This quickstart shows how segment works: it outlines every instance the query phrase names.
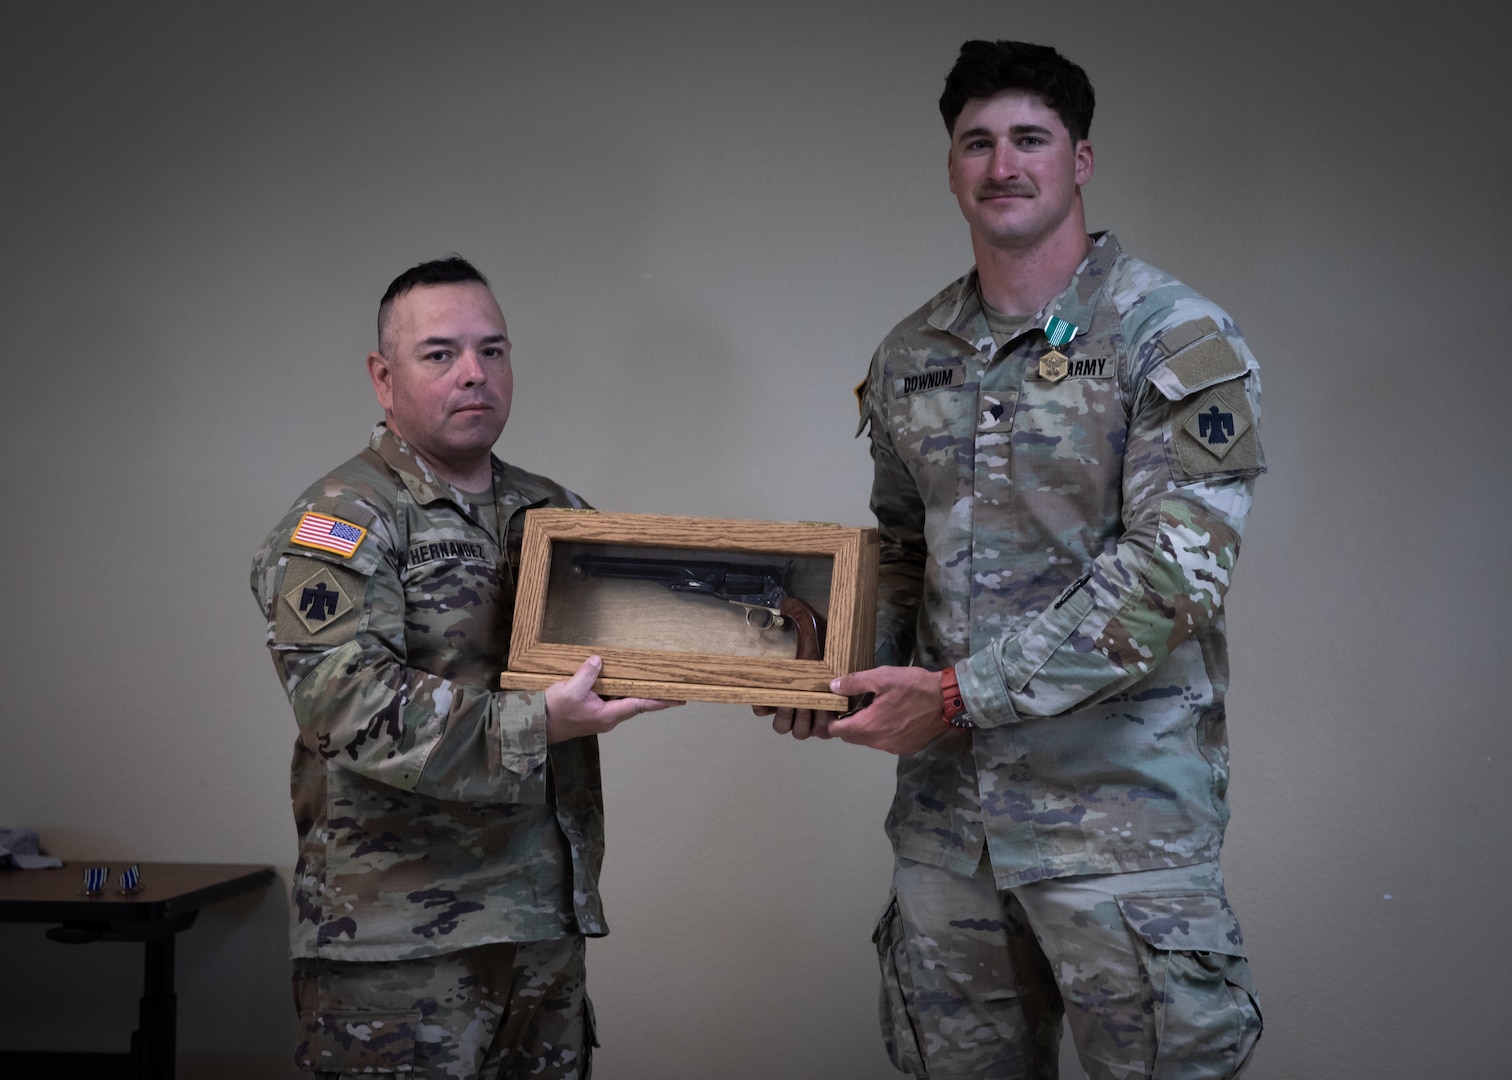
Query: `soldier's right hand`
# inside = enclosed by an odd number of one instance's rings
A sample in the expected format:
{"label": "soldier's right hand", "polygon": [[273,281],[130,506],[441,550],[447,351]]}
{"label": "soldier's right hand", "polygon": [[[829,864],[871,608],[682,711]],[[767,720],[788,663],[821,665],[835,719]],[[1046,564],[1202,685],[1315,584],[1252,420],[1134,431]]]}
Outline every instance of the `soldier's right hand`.
{"label": "soldier's right hand", "polygon": [[656,711],[684,704],[680,701],[638,698],[603,699],[593,691],[593,685],[603,667],[599,656],[590,656],[571,678],[550,685],[545,691],[548,744],[578,737],[608,732],[630,717],[651,711]]}

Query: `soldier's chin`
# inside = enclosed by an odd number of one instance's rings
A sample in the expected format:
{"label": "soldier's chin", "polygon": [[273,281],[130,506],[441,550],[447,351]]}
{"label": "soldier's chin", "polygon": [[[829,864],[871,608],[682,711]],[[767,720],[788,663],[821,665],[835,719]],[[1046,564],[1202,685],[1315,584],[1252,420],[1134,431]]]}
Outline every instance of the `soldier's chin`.
{"label": "soldier's chin", "polygon": [[503,423],[495,419],[486,424],[480,423],[463,426],[454,430],[453,444],[459,447],[474,450],[490,450],[500,437],[504,427]]}

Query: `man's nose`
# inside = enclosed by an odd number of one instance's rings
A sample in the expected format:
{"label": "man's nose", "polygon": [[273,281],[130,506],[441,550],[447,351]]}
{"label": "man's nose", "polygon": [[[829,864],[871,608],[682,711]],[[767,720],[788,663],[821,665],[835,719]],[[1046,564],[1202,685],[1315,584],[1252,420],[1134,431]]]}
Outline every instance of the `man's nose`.
{"label": "man's nose", "polygon": [[1003,179],[1016,175],[1018,170],[1018,156],[1014,148],[1009,143],[1000,143],[994,149],[990,163],[991,175],[995,178]]}
{"label": "man's nose", "polygon": [[465,386],[471,386],[486,382],[487,378],[486,368],[475,349],[468,348],[463,350],[458,360],[456,371],[459,382]]}

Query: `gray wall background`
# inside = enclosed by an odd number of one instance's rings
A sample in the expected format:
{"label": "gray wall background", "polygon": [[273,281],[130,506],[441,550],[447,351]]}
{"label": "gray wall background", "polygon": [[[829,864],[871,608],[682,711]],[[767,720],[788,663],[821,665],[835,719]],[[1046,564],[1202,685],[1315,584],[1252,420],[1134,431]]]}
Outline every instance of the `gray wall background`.
{"label": "gray wall background", "polygon": [[[1487,1076],[1503,1058],[1504,960],[1511,950],[1506,637],[1509,373],[1497,336],[1508,296],[1504,50],[1512,25],[1501,5],[1353,5],[777,3],[8,4],[0,93],[5,256],[0,262],[0,433],[11,508],[0,549],[5,595],[0,664],[0,825],[31,825],[63,857],[291,864],[286,768],[293,729],[246,582],[254,546],[304,484],[360,447],[378,414],[363,371],[377,298],[395,272],[456,249],[491,274],[516,341],[517,403],[500,454],[571,484],[603,509],[868,524],[869,462],[850,395],[878,338],[971,261],[967,233],[945,184],[946,139],[933,102],[962,39],[1011,35],[1055,44],[1090,71],[1099,95],[1089,222],[1231,309],[1263,363],[1268,460],[1232,597],[1234,819],[1224,860],[1267,1012],[1253,1078]],[[852,746],[781,741],[741,707],[693,706],[633,721],[603,741],[610,837],[605,886],[613,935],[589,948],[604,1079],[883,1077],[870,929],[887,889],[891,758]],[[289,1038],[284,885],[209,911],[179,945],[181,1076],[280,1076]],[[134,1022],[137,947],[53,945],[35,927],[0,927],[0,1047],[122,1046]]]}

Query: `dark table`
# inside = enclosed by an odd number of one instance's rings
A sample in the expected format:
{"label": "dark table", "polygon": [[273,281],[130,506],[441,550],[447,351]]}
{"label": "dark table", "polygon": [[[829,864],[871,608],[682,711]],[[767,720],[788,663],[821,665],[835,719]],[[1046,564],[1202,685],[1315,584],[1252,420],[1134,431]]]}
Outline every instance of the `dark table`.
{"label": "dark table", "polygon": [[[34,870],[0,868],[0,922],[57,923],[46,935],[56,941],[81,944],[97,941],[138,941],[144,944],[144,983],[137,1031],[133,1033],[130,1052],[103,1054],[60,1052],[0,1052],[0,1074],[10,1078],[120,1077],[141,1080],[172,1080],[175,1072],[176,1028],[176,998],[174,990],[175,935],[192,926],[201,908],[268,885],[276,876],[270,866],[219,864],[140,863],[141,891],[131,895],[118,894],[119,876],[131,863],[108,860],[70,860],[61,868]],[[99,896],[84,896],[83,870],[92,866],[110,866],[112,875]]]}

